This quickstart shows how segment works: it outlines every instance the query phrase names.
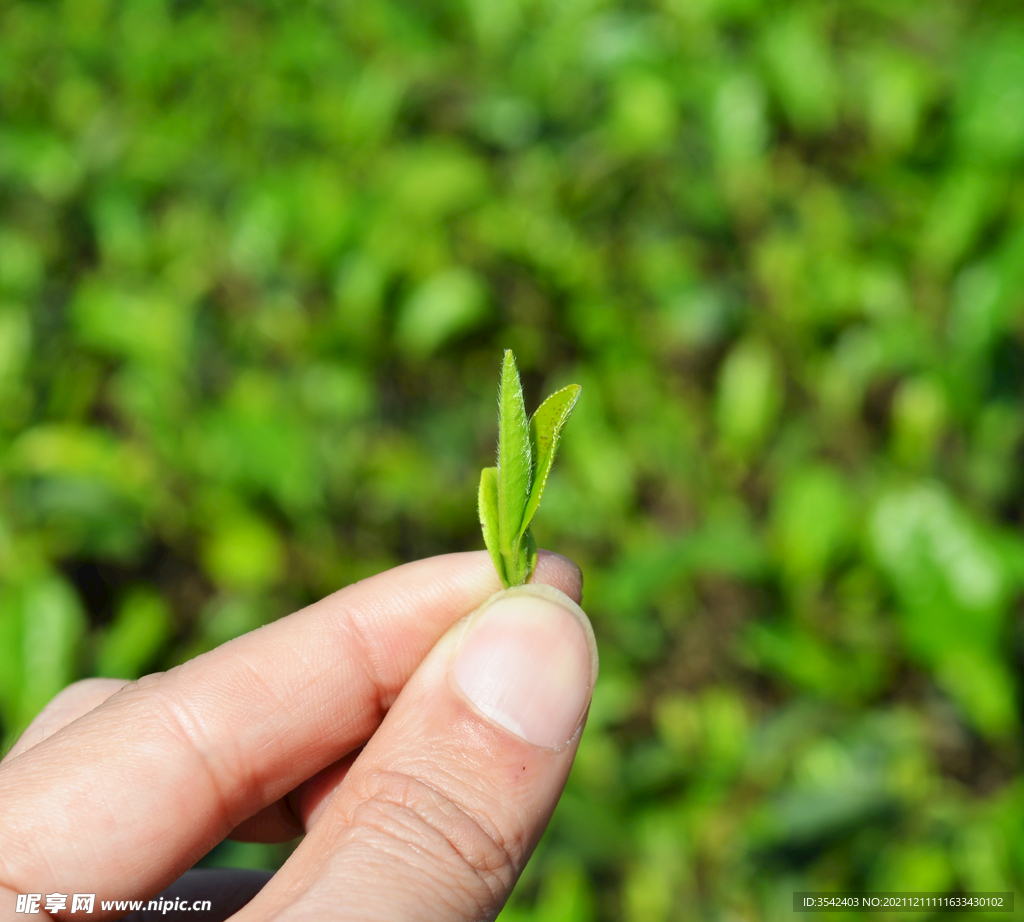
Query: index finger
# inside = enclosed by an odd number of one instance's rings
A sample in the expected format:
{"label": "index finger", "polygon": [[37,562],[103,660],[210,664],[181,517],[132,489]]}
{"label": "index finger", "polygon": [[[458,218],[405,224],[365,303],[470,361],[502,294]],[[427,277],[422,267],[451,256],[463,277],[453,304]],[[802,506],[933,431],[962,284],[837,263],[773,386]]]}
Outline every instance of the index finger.
{"label": "index finger", "polygon": [[[297,613],[230,642],[164,674],[147,677],[0,768],[0,896],[13,902],[18,892],[96,893],[96,900],[142,898],[168,885],[246,818],[367,740],[424,656],[447,629],[501,587],[487,553],[475,552],[442,556],[408,564],[353,585]],[[559,555],[543,554],[535,578],[579,597],[579,570]]]}

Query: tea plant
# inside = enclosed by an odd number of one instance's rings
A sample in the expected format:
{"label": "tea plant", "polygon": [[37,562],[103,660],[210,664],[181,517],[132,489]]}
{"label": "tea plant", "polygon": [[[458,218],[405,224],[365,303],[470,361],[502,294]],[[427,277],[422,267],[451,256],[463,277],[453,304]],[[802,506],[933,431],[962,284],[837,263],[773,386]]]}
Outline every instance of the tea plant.
{"label": "tea plant", "polygon": [[536,545],[529,526],[538,507],[552,467],[562,428],[579,398],[581,387],[573,383],[550,395],[527,421],[521,383],[512,350],[505,350],[499,392],[499,423],[498,466],[483,469],[479,488],[479,515],[486,546],[504,587],[519,586],[529,581],[536,564]]}

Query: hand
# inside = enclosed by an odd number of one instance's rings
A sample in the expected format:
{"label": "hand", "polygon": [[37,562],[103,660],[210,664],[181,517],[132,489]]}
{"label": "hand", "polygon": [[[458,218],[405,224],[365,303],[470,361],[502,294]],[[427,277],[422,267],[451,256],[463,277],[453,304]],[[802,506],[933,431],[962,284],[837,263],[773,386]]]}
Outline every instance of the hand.
{"label": "hand", "polygon": [[598,659],[589,622],[571,599],[580,599],[580,572],[564,558],[542,551],[534,580],[465,618],[501,587],[486,552],[449,555],[415,562],[373,577],[161,674],[130,683],[96,678],[72,685],[49,703],[0,765],[0,919],[14,919],[16,893],[96,893],[93,916],[60,912],[57,918],[98,920],[119,915],[99,909],[102,900],[149,899],[226,837],[278,842],[306,834],[288,861],[236,918],[241,922],[269,919],[470,920],[493,918],[502,906],[552,813],[572,763],[596,676]]}

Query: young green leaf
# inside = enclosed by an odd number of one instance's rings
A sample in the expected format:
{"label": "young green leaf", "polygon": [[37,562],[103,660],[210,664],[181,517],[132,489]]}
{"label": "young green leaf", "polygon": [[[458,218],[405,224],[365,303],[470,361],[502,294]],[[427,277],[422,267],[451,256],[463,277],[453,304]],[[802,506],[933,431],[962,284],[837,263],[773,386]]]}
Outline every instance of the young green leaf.
{"label": "young green leaf", "polygon": [[537,546],[531,531],[527,529],[524,535],[518,542],[518,565],[516,578],[520,581],[511,585],[525,584],[531,577],[537,564]]}
{"label": "young green leaf", "polygon": [[520,530],[525,531],[538,507],[552,467],[562,428],[570,415],[581,393],[581,385],[571,384],[550,395],[533,414],[530,421],[530,440],[534,468],[529,497]]}
{"label": "young green leaf", "polygon": [[487,549],[504,586],[508,585],[504,564],[501,552],[498,531],[498,467],[489,467],[482,470],[479,490],[478,505],[480,521]]}
{"label": "young green leaf", "polygon": [[499,394],[498,497],[498,536],[507,576],[512,580],[519,574],[521,565],[518,544],[521,534],[521,526],[528,498],[532,473],[532,465],[528,419],[526,413],[521,383],[512,350],[505,350]]}
{"label": "young green leaf", "polygon": [[511,350],[505,350],[499,394],[499,433],[498,466],[482,470],[478,500],[479,516],[486,545],[503,585],[507,587],[521,585],[529,580],[536,566],[537,550],[529,525],[537,509],[552,466],[561,431],[579,396],[581,388],[577,385],[570,385],[558,391],[542,403],[531,419],[527,420],[520,379]]}

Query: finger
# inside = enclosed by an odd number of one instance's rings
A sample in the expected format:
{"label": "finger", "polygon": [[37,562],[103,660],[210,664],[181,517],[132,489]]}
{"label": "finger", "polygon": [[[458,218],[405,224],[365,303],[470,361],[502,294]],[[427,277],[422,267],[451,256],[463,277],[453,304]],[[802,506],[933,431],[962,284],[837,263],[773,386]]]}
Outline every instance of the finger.
{"label": "finger", "polygon": [[[295,838],[304,831],[303,819],[313,812],[325,795],[325,791],[331,789],[340,782],[354,759],[354,753],[319,773],[279,800],[244,821],[230,833],[230,838],[241,841],[262,842],[284,842]],[[578,603],[581,598],[582,586],[580,570],[563,556],[540,550],[533,583],[554,586]]]}
{"label": "finger", "polygon": [[387,717],[316,817],[306,819],[310,831],[288,861],[256,899],[237,916],[237,922],[322,918],[349,920],[472,920],[494,917],[503,904],[548,821],[569,773],[597,673],[596,647],[587,618],[569,598],[547,587],[530,585],[499,594],[444,636],[404,689]]}
{"label": "finger", "polygon": [[231,832],[230,838],[241,841],[269,843],[287,841],[303,833],[310,818],[316,814],[324,800],[344,778],[359,752],[356,750],[301,784],[294,791],[245,820]]}
{"label": "finger", "polygon": [[[36,746],[0,765],[0,892],[95,892],[98,900],[149,896],[165,887],[243,821],[368,740],[420,661],[444,632],[497,588],[497,579],[486,553],[455,554],[408,564],[349,587],[304,610],[237,639],[166,673],[130,685]],[[552,582],[579,587],[578,570],[558,555],[544,555],[544,568]]]}
{"label": "finger", "polygon": [[108,678],[90,678],[74,683],[63,690],[50,701],[29,725],[0,763],[12,759],[42,742],[75,720],[97,707],[118,691],[129,684],[128,680]]}

